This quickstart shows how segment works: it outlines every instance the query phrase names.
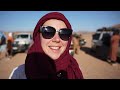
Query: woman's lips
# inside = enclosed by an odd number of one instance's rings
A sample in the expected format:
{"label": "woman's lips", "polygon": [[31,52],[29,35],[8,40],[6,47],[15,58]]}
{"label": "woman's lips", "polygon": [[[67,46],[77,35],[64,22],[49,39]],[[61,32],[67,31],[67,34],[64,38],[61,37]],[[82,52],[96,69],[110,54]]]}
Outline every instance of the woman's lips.
{"label": "woman's lips", "polygon": [[59,46],[49,46],[50,49],[54,52],[58,52],[59,51],[61,47]]}

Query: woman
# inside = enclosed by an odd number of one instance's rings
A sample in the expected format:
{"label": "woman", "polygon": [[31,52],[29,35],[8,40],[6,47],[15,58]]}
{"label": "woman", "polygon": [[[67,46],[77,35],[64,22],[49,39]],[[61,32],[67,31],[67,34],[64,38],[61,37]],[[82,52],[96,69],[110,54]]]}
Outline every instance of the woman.
{"label": "woman", "polygon": [[109,62],[113,65],[117,64],[117,56],[118,50],[120,39],[119,30],[115,30],[112,37],[111,36],[111,40],[110,44],[111,42],[110,49],[109,56],[108,59],[109,57],[108,62]]}
{"label": "woman", "polygon": [[10,58],[12,57],[13,43],[14,41],[13,38],[13,33],[11,31],[8,35],[7,44],[7,57]]}
{"label": "woman", "polygon": [[4,58],[6,55],[6,37],[4,33],[0,32],[0,59]]}
{"label": "woman", "polygon": [[[34,30],[33,35],[33,39],[34,43],[33,44],[28,51],[28,53],[25,61],[25,65],[26,66],[22,65],[17,72],[18,68],[14,70],[13,74],[11,74],[10,78],[16,79],[18,77],[21,79],[21,78],[34,79],[83,79],[83,76],[78,64],[74,58],[69,54],[69,49],[72,37],[72,29],[70,24],[66,17],[61,13],[57,12],[51,12],[42,17],[38,22]],[[26,74],[19,75],[20,74],[15,74],[15,72],[17,73],[21,71],[24,72],[24,70],[21,68],[25,68],[25,73]],[[22,75],[24,76],[22,77],[21,77]]]}

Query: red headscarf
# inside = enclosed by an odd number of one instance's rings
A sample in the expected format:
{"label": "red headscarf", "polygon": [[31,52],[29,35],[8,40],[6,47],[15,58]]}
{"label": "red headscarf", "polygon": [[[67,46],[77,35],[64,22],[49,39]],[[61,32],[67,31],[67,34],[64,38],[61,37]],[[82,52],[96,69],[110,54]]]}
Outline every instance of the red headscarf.
{"label": "red headscarf", "polygon": [[69,48],[71,43],[72,35],[70,38],[68,42],[67,48],[66,49],[62,55],[56,60],[53,60],[45,54],[41,46],[40,37],[40,33],[37,31],[41,28],[39,27],[42,26],[47,20],[52,19],[56,19],[61,20],[66,24],[67,28],[72,29],[70,24],[66,17],[61,13],[57,12],[52,12],[50,13],[49,13],[43,16],[38,22],[34,30],[33,35],[33,39],[34,43],[33,44],[28,51],[28,52],[25,63],[25,69],[26,77],[29,78],[42,78],[40,79],[44,78],[46,79],[48,78],[48,74],[52,76],[53,77],[49,77],[55,79],[56,79],[56,72],[63,71],[65,71],[67,74],[67,78],[70,79],[83,79],[83,76],[80,69],[78,64],[74,58],[69,54]]}

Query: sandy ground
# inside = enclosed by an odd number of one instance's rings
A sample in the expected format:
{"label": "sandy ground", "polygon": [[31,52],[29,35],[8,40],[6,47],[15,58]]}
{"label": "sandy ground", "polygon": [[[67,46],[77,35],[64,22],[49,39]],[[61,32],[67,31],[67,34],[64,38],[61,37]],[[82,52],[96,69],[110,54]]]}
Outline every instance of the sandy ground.
{"label": "sandy ground", "polygon": [[[86,40],[87,42],[85,46],[81,49],[78,55],[75,54],[74,56],[79,64],[81,70],[85,79],[120,79],[120,65],[119,63],[115,66],[110,65],[110,64],[103,60],[95,57],[95,56],[91,54],[90,50],[91,46],[91,34],[84,34],[83,36]],[[0,61],[0,79],[8,79],[9,76],[13,68],[14,68],[19,65],[23,64],[25,61],[26,53],[18,53],[20,54],[16,54],[14,57],[10,58],[12,59],[4,58],[1,60]]]}

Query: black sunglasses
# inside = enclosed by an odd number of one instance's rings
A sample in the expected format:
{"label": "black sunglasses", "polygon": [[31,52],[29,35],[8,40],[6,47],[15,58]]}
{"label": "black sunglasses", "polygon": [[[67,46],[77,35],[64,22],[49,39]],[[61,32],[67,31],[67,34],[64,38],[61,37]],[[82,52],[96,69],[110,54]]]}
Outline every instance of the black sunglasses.
{"label": "black sunglasses", "polygon": [[59,37],[63,40],[66,41],[68,41],[70,37],[72,34],[72,30],[71,29],[63,28],[58,31],[55,31],[57,30],[53,27],[49,26],[44,26],[40,27],[40,28],[39,32],[42,33],[43,38],[48,39],[49,39],[53,38],[56,32],[58,32]]}

